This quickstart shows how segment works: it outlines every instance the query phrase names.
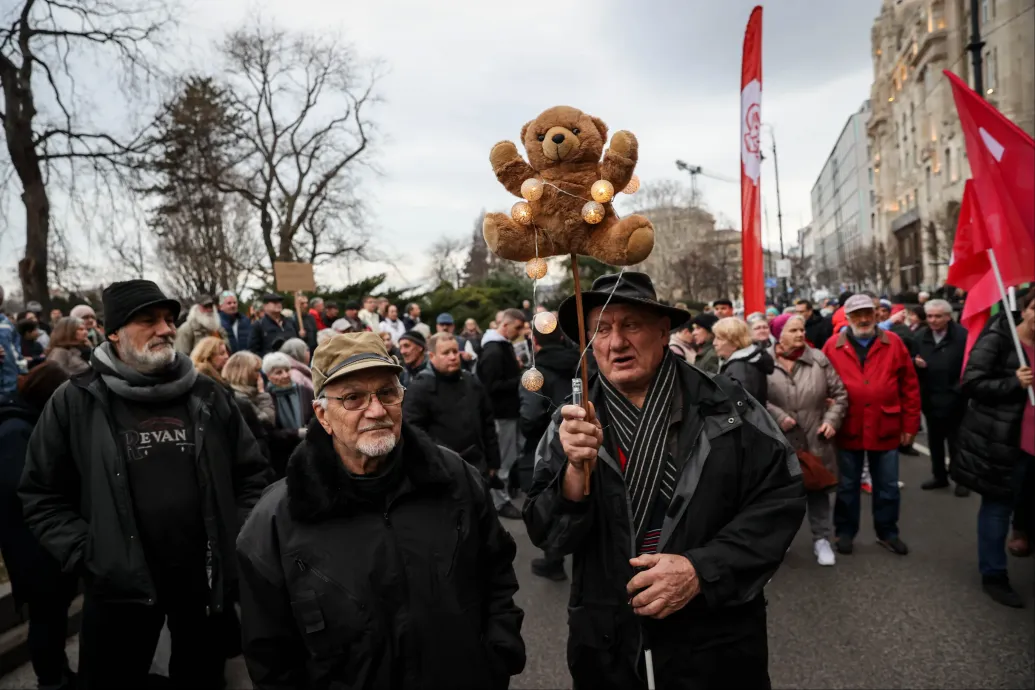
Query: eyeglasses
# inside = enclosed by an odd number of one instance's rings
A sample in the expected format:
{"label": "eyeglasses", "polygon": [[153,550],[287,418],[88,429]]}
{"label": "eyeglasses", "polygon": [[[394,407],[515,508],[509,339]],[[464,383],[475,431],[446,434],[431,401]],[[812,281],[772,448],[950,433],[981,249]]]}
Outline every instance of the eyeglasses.
{"label": "eyeglasses", "polygon": [[340,397],[324,396],[330,400],[337,400],[341,402],[344,409],[348,411],[361,411],[368,408],[374,395],[377,397],[381,405],[386,407],[400,405],[403,400],[405,387],[401,386],[388,386],[373,392],[352,392]]}

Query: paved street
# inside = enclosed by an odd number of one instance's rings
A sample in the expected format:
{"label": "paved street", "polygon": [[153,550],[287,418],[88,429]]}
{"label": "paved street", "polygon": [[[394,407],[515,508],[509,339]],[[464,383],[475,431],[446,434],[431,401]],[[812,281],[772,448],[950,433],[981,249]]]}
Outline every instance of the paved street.
{"label": "paved street", "polygon": [[[960,499],[945,491],[932,494],[918,490],[929,471],[928,457],[903,457],[901,476],[904,481],[901,530],[912,551],[908,557],[897,557],[876,546],[871,526],[865,521],[853,556],[841,558],[835,568],[819,568],[814,560],[807,530],[800,532],[782,568],[768,588],[771,674],[776,688],[1030,688],[1035,686],[1035,620],[1032,601],[1035,578],[1032,559],[1011,559],[1011,578],[1029,605],[1025,610],[1011,610],[995,604],[981,592],[974,544],[979,497]],[[541,689],[570,687],[565,661],[567,584],[544,581],[529,574],[529,562],[537,553],[529,543],[522,524],[507,521],[519,544],[517,567],[522,586],[517,599],[526,612],[524,632],[528,653],[526,672],[512,683],[513,688]],[[25,668],[0,680],[0,688],[34,688],[30,670]],[[234,660],[232,688],[248,687],[242,664]],[[77,644],[73,640],[68,647],[74,658]]]}

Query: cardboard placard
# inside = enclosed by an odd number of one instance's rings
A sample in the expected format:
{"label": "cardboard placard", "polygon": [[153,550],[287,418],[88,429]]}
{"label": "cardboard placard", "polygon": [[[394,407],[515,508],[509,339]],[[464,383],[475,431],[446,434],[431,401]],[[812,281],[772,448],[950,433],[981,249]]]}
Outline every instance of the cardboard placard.
{"label": "cardboard placard", "polygon": [[309,263],[293,262],[274,262],[275,280],[278,291],[285,292],[305,291],[312,292],[316,290],[313,265]]}

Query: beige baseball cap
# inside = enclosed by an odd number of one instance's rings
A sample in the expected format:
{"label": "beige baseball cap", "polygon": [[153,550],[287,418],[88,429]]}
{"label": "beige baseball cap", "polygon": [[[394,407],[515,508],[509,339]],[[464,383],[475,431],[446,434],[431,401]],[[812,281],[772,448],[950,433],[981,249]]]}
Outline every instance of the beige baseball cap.
{"label": "beige baseball cap", "polygon": [[327,384],[359,371],[379,367],[391,369],[397,374],[404,371],[389,354],[380,336],[371,332],[336,334],[316,348],[311,366],[315,397],[319,398]]}

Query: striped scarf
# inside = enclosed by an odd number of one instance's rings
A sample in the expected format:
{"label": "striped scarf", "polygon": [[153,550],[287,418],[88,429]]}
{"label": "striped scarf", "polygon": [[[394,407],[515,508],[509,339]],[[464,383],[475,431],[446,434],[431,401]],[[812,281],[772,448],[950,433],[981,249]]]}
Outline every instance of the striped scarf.
{"label": "striped scarf", "polygon": [[675,486],[675,468],[670,457],[666,463],[670,405],[675,388],[676,370],[675,356],[667,348],[662,363],[652,379],[642,409],[636,407],[604,377],[600,377],[605,395],[605,403],[620,446],[627,458],[625,477],[632,513],[631,517],[635,536],[639,537],[650,515],[654,498],[659,491],[664,502],[671,501]]}

